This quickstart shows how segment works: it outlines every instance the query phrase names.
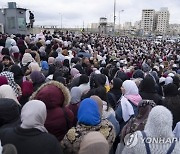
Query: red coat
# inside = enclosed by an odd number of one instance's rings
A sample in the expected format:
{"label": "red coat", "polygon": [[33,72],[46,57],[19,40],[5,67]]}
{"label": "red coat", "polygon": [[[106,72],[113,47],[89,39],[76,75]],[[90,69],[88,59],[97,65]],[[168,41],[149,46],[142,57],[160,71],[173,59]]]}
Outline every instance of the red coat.
{"label": "red coat", "polygon": [[64,136],[67,132],[73,125],[74,116],[72,111],[66,107],[65,107],[70,101],[70,97],[69,90],[62,84],[58,82],[54,81],[51,81],[44,84],[34,93],[30,99],[35,99],[43,101],[45,103],[47,110],[47,118],[45,124],[45,126],[49,132],[50,133],[56,136],[59,141],[61,141],[64,137]]}

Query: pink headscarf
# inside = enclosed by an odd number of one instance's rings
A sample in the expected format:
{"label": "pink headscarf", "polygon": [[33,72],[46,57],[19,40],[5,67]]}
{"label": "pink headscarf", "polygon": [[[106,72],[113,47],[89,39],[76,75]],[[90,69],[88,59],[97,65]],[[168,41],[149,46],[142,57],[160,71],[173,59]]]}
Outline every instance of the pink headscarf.
{"label": "pink headscarf", "polygon": [[139,96],[139,91],[137,86],[134,81],[128,80],[127,80],[123,82],[122,86],[125,90],[125,92],[124,97],[125,97],[129,100],[135,105],[138,106],[139,103],[142,99],[140,95]]}

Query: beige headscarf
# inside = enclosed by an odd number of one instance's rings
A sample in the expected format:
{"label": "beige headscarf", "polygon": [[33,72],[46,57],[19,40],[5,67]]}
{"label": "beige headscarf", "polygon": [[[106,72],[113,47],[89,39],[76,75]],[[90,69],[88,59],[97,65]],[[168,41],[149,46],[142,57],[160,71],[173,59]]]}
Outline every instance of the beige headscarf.
{"label": "beige headscarf", "polygon": [[79,154],[109,154],[109,145],[107,141],[103,135],[99,132],[94,132],[96,131],[92,132],[91,132],[84,136],[84,137],[80,145],[80,147]]}
{"label": "beige headscarf", "polygon": [[91,96],[90,98],[96,101],[98,105],[100,114],[102,118],[103,106],[103,102],[100,97],[99,97],[95,95]]}
{"label": "beige headscarf", "polygon": [[0,98],[6,98],[13,99],[17,104],[21,106],[18,100],[17,99],[16,95],[11,86],[9,85],[4,85],[0,86]]}

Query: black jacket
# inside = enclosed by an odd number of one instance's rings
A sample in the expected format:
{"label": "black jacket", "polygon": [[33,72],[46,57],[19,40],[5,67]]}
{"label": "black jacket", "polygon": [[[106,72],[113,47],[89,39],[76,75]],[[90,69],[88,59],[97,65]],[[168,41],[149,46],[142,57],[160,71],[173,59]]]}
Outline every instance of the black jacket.
{"label": "black jacket", "polygon": [[175,128],[176,124],[176,123],[180,121],[180,95],[175,95],[177,96],[171,96],[165,97],[165,100],[163,102],[164,106],[170,110],[173,116],[173,129]]}
{"label": "black jacket", "polygon": [[12,128],[4,129],[4,130],[0,132],[0,138],[3,146],[4,145],[8,143],[8,144],[12,144],[16,147],[18,154],[62,154],[59,142],[58,141],[53,135],[46,133],[42,132],[39,130],[35,128],[29,129],[24,129],[20,127],[14,127],[16,128]]}

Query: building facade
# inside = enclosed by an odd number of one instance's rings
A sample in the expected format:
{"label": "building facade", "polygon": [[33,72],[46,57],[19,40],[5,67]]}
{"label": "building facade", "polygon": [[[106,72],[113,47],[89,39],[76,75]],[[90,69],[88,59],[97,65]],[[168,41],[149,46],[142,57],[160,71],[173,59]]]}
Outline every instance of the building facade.
{"label": "building facade", "polygon": [[12,34],[17,34],[17,33],[21,34],[25,34],[27,33],[26,20],[26,9],[22,8],[18,8],[16,7],[16,3],[14,2],[9,2],[8,4],[8,8],[4,8],[0,9],[0,24],[1,24],[3,28],[5,33]]}
{"label": "building facade", "polygon": [[170,12],[169,14],[168,8],[161,8],[160,11],[157,12],[157,26],[156,31],[160,33],[165,34],[168,32],[169,24]]}
{"label": "building facade", "polygon": [[144,31],[144,33],[149,33],[154,31],[155,29],[155,10],[153,9],[144,9],[143,11],[142,9],[142,14],[141,27]]}
{"label": "building facade", "polygon": [[169,22],[170,14],[168,10],[168,8],[164,7],[166,8],[161,8],[159,12],[158,10],[157,12],[153,9],[146,9],[142,10],[142,14],[141,29],[143,29],[145,35],[147,33],[151,33],[155,32],[159,34],[167,34],[169,27]]}

